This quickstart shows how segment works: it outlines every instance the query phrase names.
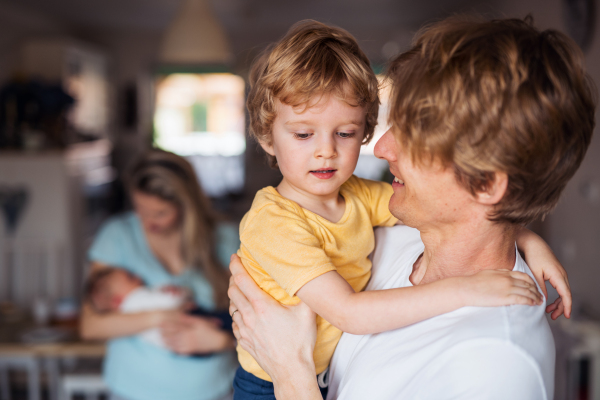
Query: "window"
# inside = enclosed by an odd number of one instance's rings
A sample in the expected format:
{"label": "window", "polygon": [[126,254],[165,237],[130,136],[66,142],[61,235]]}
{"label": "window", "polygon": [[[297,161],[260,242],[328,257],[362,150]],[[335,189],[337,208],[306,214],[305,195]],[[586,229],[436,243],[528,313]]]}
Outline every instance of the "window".
{"label": "window", "polygon": [[204,189],[210,197],[218,197],[242,190],[244,181],[244,165],[243,154],[246,148],[244,107],[245,101],[245,82],[241,77],[226,73],[176,73],[162,76],[158,79],[156,87],[156,110],[154,119],[155,135],[155,144],[162,149],[187,157],[195,168]]}
{"label": "window", "polygon": [[360,177],[373,180],[379,180],[383,179],[389,167],[387,161],[379,159],[374,156],[374,148],[376,143],[389,128],[388,120],[389,110],[390,84],[385,84],[384,76],[378,75],[378,79],[380,84],[380,105],[378,117],[378,123],[375,129],[374,136],[367,146],[361,146],[360,156],[354,174]]}
{"label": "window", "polygon": [[242,154],[245,150],[244,119],[244,80],[239,76],[223,73],[214,73],[210,74],[171,74],[159,79],[157,86],[157,93],[155,123],[155,141],[158,146],[183,156],[194,155],[214,156],[212,155],[232,156]]}

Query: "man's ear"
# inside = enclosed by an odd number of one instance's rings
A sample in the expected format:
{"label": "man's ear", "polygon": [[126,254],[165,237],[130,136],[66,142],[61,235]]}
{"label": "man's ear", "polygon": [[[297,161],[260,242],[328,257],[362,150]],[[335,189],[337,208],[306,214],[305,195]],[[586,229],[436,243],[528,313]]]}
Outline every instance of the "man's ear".
{"label": "man's ear", "polygon": [[269,144],[261,140],[259,140],[259,143],[265,152],[272,156],[276,156],[275,155],[273,147],[272,142]]}
{"label": "man's ear", "polygon": [[506,192],[508,183],[508,177],[506,173],[499,171],[495,171],[493,179],[489,183],[486,188],[476,193],[476,200],[481,204],[490,205],[494,205],[500,202],[504,196]]}

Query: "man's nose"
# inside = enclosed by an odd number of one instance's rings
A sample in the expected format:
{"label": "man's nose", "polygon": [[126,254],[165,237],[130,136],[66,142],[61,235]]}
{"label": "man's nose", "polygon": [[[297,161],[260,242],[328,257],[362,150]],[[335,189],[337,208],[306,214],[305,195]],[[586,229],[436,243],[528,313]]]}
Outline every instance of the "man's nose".
{"label": "man's nose", "polygon": [[396,160],[396,144],[395,139],[390,128],[377,142],[374,148],[374,155],[378,158],[387,160],[388,162]]}
{"label": "man's nose", "polygon": [[315,150],[315,157],[320,158],[329,159],[337,157],[337,151],[336,144],[334,139],[329,137],[321,137],[317,142],[317,147]]}

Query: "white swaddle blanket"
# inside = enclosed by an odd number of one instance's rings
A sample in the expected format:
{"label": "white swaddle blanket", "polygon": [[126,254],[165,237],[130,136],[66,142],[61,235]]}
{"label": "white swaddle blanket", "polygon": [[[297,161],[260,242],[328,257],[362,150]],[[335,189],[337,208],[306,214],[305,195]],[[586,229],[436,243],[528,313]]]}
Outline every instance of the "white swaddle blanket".
{"label": "white swaddle blanket", "polygon": [[[119,310],[124,313],[134,313],[147,311],[166,310],[178,309],[184,304],[186,297],[184,293],[175,293],[164,290],[160,288],[153,288],[141,287],[128,294],[120,305]],[[166,348],[159,329],[157,328],[152,328],[137,334],[141,339],[145,341],[160,347]]]}

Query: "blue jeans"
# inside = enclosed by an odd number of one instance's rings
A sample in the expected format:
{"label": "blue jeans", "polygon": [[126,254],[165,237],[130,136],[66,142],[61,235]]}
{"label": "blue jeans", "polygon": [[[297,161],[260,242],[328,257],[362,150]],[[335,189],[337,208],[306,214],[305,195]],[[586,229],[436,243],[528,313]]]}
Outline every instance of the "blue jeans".
{"label": "blue jeans", "polygon": [[[234,392],[233,400],[276,400],[274,393],[274,387],[272,382],[263,380],[247,372],[241,367],[239,367],[236,372],[233,384]],[[327,388],[320,388],[323,399],[326,399],[327,395]]]}

